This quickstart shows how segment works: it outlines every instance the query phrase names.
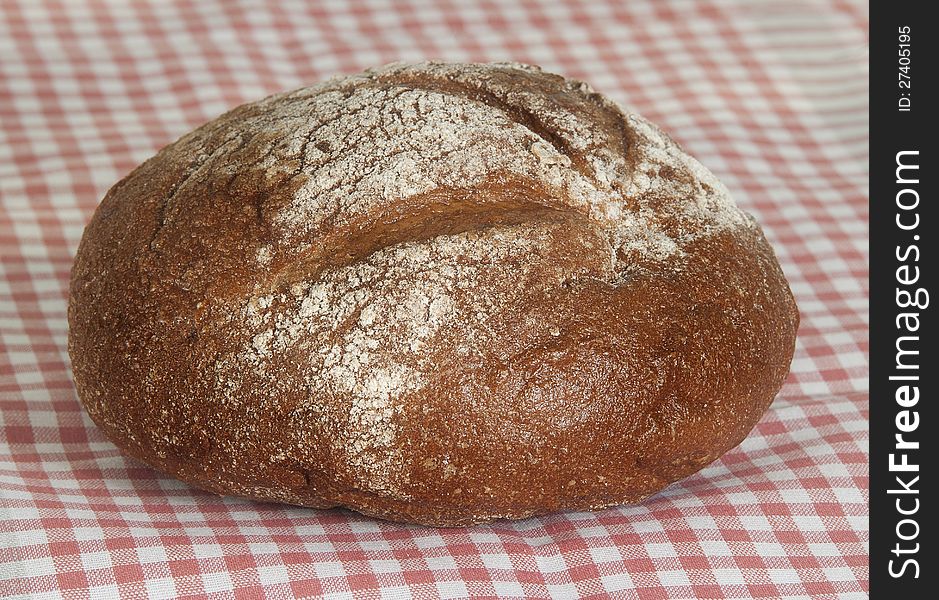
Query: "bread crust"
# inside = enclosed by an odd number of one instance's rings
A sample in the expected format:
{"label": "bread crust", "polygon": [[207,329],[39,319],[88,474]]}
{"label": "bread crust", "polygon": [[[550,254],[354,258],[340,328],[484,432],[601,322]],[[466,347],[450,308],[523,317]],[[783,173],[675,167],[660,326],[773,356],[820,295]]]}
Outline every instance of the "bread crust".
{"label": "bread crust", "polygon": [[736,207],[721,184],[658,129],[577,82],[518,64],[460,65],[393,65],[238,107],[165,148],[110,189],[86,229],[73,267],[69,308],[69,350],[79,397],[92,419],[124,452],[172,476],[213,492],[322,508],[341,506],[386,519],[445,526],[636,502],[697,471],[740,443],[768,407],[789,371],[799,314],[777,259],[756,223]]}

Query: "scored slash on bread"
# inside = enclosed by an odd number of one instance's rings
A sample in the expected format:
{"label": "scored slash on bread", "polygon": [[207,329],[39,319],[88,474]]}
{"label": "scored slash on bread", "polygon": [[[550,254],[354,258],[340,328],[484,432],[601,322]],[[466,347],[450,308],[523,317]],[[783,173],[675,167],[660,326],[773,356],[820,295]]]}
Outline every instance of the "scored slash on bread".
{"label": "scored slash on bread", "polygon": [[769,405],[788,371],[798,324],[797,308],[773,253],[756,223],[734,205],[724,185],[655,126],[623,110],[585,85],[524,64],[395,64],[240,106],[164,148],[111,189],[85,231],[72,273],[69,348],[80,399],[95,422],[124,451],[175,477],[215,492],[317,507],[341,506],[388,519],[439,525],[455,525],[635,502],[706,465],[742,440]]}

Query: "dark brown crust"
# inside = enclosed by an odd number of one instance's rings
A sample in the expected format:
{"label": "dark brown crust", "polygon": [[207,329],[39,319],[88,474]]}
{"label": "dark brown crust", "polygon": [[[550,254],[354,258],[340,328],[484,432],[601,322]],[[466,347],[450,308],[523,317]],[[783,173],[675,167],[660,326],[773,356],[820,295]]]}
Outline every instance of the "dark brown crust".
{"label": "dark brown crust", "polygon": [[[137,169],[109,192],[86,230],[72,271],[69,347],[78,394],[93,419],[120,448],[158,469],[207,490],[324,508],[338,505],[387,519],[450,526],[571,509],[586,509],[636,502],[707,465],[743,439],[768,407],[789,371],[799,316],[784,276],[768,243],[754,224],[726,228],[690,241],[673,261],[648,261],[612,274],[600,247],[607,242],[585,215],[556,202],[556,191],[511,175],[494,173],[482,184],[467,188],[441,188],[343,223],[280,251],[267,266],[254,260],[259,245],[278,243],[268,215],[294,192],[295,183],[277,184],[238,175],[209,174],[194,193],[182,191],[208,153],[231,143],[230,156],[243,163],[264,144],[256,139],[232,142],[214,121],[201,132],[203,147],[186,153],[187,136]],[[250,343],[251,334],[232,312],[233,302],[258,287],[275,292],[398,244],[458,233],[513,227],[548,231],[547,244],[528,258],[536,265],[521,303],[488,319],[500,333],[475,363],[447,350],[446,336],[432,352],[435,368],[423,386],[403,399],[396,421],[406,489],[395,493],[362,487],[334,444],[344,404],[326,391],[304,388],[304,351],[288,351],[269,367],[276,377],[262,380],[247,372],[231,403],[221,401],[213,375],[222,361]],[[526,73],[518,85],[553,93],[568,108],[581,104],[604,134],[600,142],[622,153],[633,133],[612,104],[593,93],[573,93],[571,84],[556,76]],[[532,114],[489,91],[399,73],[391,83],[464,95],[505,110],[571,158],[573,169],[592,177],[590,163]],[[492,294],[517,283],[505,277],[492,279]],[[259,107],[249,104],[222,118],[231,122]],[[384,85],[380,76],[366,85]]]}

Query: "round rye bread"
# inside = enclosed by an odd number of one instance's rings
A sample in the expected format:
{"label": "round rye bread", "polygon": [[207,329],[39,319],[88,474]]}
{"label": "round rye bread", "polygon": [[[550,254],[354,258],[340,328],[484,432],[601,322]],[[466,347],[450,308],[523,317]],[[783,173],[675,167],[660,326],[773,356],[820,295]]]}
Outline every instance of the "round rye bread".
{"label": "round rye bread", "polygon": [[79,397],[93,420],[124,452],[176,478],[213,492],[320,508],[340,506],[390,520],[448,526],[637,502],[712,462],[743,439],[767,409],[789,371],[798,323],[797,307],[776,258],[755,221],[735,206],[723,184],[654,125],[623,109],[585,85],[526,64],[395,64],[240,106],[167,146],[111,188],[87,226],[71,274],[69,350]]}

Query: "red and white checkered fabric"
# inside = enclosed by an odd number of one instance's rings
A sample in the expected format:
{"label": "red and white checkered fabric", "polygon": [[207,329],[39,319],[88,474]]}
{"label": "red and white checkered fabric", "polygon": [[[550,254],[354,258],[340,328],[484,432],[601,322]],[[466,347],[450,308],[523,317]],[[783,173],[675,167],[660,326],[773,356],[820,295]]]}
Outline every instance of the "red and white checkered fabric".
{"label": "red and white checkered fabric", "polygon": [[[0,533],[0,597],[329,597],[333,598],[554,597],[710,598],[715,597],[866,597],[868,578],[867,24],[866,2],[843,0],[621,2],[589,0],[560,3],[448,0],[352,3],[183,1],[7,0],[0,3]],[[83,414],[71,381],[66,345],[67,281],[82,228],[109,186],[160,147],[230,107],[271,93],[388,62],[429,58],[465,61],[518,60],[580,78],[663,126],[728,185],[740,205],[757,216],[778,254],[801,308],[803,322],[791,376],[767,415],[744,443],[711,466],[640,505],[457,529],[434,529],[381,522],[346,512],[261,504],[203,493],[122,457]]]}

